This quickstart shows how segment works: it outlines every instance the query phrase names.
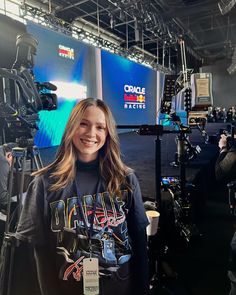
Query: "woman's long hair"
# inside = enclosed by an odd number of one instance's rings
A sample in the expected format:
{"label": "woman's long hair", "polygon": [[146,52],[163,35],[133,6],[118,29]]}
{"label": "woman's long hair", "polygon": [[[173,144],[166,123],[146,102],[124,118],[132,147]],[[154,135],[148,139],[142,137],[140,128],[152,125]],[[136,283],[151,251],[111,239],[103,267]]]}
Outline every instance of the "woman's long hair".
{"label": "woman's long hair", "polygon": [[74,107],[67,123],[60,147],[59,147],[56,159],[49,165],[33,173],[33,175],[41,175],[48,171],[49,171],[50,175],[49,177],[54,179],[53,183],[50,187],[51,192],[63,188],[72,183],[76,175],[76,161],[78,158],[78,152],[72,140],[77,129],[82,119],[86,109],[91,106],[95,106],[99,108],[104,112],[106,121],[107,133],[106,141],[103,147],[99,151],[99,163],[100,175],[105,181],[109,192],[114,193],[119,191],[121,185],[125,185],[130,189],[128,182],[127,184],[126,176],[133,170],[124,164],[121,158],[119,139],[116,130],[116,125],[112,114],[109,108],[102,100],[90,98],[82,100]]}

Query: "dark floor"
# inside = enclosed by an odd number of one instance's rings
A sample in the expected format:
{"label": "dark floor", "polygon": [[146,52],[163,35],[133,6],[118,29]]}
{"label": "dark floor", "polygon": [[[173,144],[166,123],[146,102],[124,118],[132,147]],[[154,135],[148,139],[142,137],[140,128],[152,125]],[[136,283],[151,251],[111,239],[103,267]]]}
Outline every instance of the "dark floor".
{"label": "dark floor", "polygon": [[[218,149],[217,144],[205,144],[198,130],[194,130],[190,136],[190,141],[194,146],[199,144],[202,150],[200,154],[186,166],[186,180],[195,184],[195,197],[194,201],[195,219],[199,233],[195,239],[188,243],[173,230],[174,235],[168,245],[169,249],[168,258],[168,265],[178,274],[177,279],[165,275],[160,278],[157,272],[157,281],[152,290],[152,294],[159,295],[165,294],[182,295],[227,295],[229,292],[229,283],[227,277],[227,266],[230,240],[233,233],[233,221],[229,213],[228,207],[227,192],[224,186],[216,183],[214,177],[214,163],[218,153]],[[157,165],[155,157],[155,142],[156,136],[141,136],[134,132],[120,134],[121,148],[125,162],[134,169],[139,179],[144,200],[148,199],[154,201],[160,198],[156,192],[155,181],[156,174],[155,165]],[[174,161],[176,149],[176,134],[164,134],[161,138],[161,172],[162,176],[179,176],[180,168],[169,164]],[[51,162],[55,156],[57,148],[40,149],[40,153],[44,164]],[[210,135],[214,135],[222,128],[222,124],[207,124],[207,130]],[[157,263],[162,265],[162,260]],[[164,222],[169,222],[167,218]],[[170,230],[169,235],[173,234]],[[166,228],[165,224],[162,228]]]}
{"label": "dark floor", "polygon": [[182,253],[176,257],[175,264],[177,271],[181,276],[192,291],[190,294],[199,295],[225,295],[229,293],[229,283],[227,277],[227,265],[230,240],[233,234],[232,221],[229,215],[228,209],[225,200],[220,200],[209,199],[206,203],[206,207],[205,214],[198,224],[198,227],[202,235],[202,236],[199,240],[192,243],[189,247],[183,248]]}

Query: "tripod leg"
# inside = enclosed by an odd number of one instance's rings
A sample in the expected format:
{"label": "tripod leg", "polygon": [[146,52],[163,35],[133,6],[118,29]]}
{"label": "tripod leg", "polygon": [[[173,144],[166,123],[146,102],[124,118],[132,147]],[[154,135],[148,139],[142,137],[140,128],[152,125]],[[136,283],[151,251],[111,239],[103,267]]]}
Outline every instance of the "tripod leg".
{"label": "tripod leg", "polygon": [[11,245],[10,254],[10,258],[9,271],[8,282],[7,295],[11,295],[12,280],[12,276],[14,267],[14,263],[15,249],[15,245]]}
{"label": "tripod leg", "polygon": [[43,163],[41,158],[40,155],[39,149],[37,147],[33,147],[33,156],[35,165],[37,170],[41,169],[42,167],[43,169]]}
{"label": "tripod leg", "polygon": [[37,170],[41,169],[43,166],[43,164],[39,154],[37,155],[35,155],[34,158],[35,163]]}
{"label": "tripod leg", "polygon": [[20,215],[22,207],[23,190],[24,186],[24,182],[25,168],[26,157],[24,155],[21,160],[21,162],[22,166],[21,164],[22,169],[20,175],[18,173],[17,178],[19,175],[19,177],[17,181],[19,180],[19,192],[17,192],[17,196],[18,210],[17,208],[18,212],[18,216],[17,220],[19,220]]}
{"label": "tripod leg", "polygon": [[8,184],[8,195],[7,206],[7,210],[6,215],[7,213],[5,227],[5,232],[7,233],[9,232],[10,222],[11,203],[12,192],[13,184],[13,174],[15,158],[13,155],[13,161],[10,171],[9,179]]}

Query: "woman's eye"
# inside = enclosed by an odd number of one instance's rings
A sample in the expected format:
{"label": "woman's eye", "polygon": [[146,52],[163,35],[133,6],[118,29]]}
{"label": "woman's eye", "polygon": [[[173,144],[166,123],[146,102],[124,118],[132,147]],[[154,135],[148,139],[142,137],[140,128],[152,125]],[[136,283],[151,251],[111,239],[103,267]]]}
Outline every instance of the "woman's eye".
{"label": "woman's eye", "polygon": [[86,126],[88,125],[84,122],[82,122],[81,121],[80,126]]}

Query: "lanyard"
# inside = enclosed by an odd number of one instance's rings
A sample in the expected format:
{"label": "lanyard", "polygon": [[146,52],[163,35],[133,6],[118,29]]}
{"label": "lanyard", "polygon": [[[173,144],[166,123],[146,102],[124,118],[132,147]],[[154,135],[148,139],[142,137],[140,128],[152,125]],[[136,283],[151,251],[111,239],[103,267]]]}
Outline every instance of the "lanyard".
{"label": "lanyard", "polygon": [[76,182],[76,188],[78,199],[79,206],[79,210],[83,219],[84,223],[84,225],[88,234],[88,235],[90,242],[92,237],[93,231],[94,221],[96,210],[96,209],[98,202],[98,196],[101,184],[101,181],[99,177],[97,184],[96,185],[96,194],[95,199],[93,204],[91,220],[90,221],[90,227],[88,227],[88,225],[86,221],[85,214],[84,216],[83,204],[81,198],[82,197],[79,191],[79,185],[77,179]]}

